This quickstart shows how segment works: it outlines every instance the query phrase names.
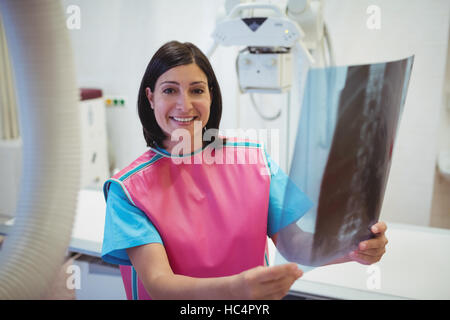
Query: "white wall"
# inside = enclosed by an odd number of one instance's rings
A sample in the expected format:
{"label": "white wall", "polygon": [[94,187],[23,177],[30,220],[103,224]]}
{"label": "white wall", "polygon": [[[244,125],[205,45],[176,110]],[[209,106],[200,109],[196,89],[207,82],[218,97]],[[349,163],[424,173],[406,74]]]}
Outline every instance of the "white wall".
{"label": "white wall", "polygon": [[[382,214],[383,220],[424,225],[429,224],[438,136],[438,129],[447,47],[450,4],[448,0],[326,0],[325,15],[333,42],[337,64],[358,64],[397,59],[416,54],[406,105],[398,133]],[[80,86],[101,87],[106,94],[120,94],[128,97],[128,106],[123,109],[107,109],[109,137],[115,150],[118,168],[123,167],[146,149],[136,109],[137,94],[141,78],[149,60],[158,47],[168,40],[192,41],[205,51],[211,42],[210,35],[214,27],[215,18],[224,0],[166,0],[162,1],[136,0],[131,1],[119,0],[63,0],[64,5],[75,4],[81,8],[81,30],[71,30]],[[238,97],[234,64],[236,50],[232,48],[219,48],[211,60],[221,84],[224,102],[222,128],[278,128],[282,142],[285,137],[286,115],[271,124],[261,121],[252,108],[247,97]],[[368,30],[366,23],[369,16],[366,12],[368,5],[378,5],[381,10],[381,30]],[[264,109],[268,114],[280,107],[285,108],[286,96],[265,100]],[[283,153],[285,145],[280,145],[280,161],[282,168],[286,168]]]}

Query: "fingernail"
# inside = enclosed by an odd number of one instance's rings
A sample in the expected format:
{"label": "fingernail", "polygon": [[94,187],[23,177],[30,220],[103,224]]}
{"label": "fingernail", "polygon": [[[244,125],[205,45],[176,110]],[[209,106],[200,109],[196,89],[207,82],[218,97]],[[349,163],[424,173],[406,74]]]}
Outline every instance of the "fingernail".
{"label": "fingernail", "polygon": [[367,245],[365,243],[361,243],[363,244],[360,244],[360,249],[362,250],[366,249]]}
{"label": "fingernail", "polygon": [[378,228],[374,226],[373,225],[372,230],[375,234],[376,233],[378,232]]}

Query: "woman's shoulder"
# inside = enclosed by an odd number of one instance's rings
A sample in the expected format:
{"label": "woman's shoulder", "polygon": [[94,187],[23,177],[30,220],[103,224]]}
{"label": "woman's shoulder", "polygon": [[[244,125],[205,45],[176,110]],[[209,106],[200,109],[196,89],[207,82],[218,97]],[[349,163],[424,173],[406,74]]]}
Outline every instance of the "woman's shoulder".
{"label": "woman's shoulder", "polygon": [[[129,181],[133,180],[134,181],[133,177],[142,177],[142,175],[137,175],[135,174],[152,166],[150,165],[160,158],[157,153],[150,149],[146,151],[124,168],[117,172],[110,178],[105,181],[103,185],[103,191],[106,199],[108,196],[111,185],[115,185],[115,190],[121,190],[128,195],[128,186]],[[145,178],[148,179],[147,173]],[[128,198],[132,203],[131,198]]]}
{"label": "woman's shoulder", "polygon": [[264,148],[264,144],[258,140],[245,137],[239,137],[229,136],[231,137],[226,136],[227,137],[223,136],[219,137],[223,140],[223,144],[224,146],[245,147],[255,147]]}
{"label": "woman's shoulder", "polygon": [[123,178],[128,176],[134,172],[142,168],[142,167],[146,167],[153,162],[155,162],[159,157],[157,153],[152,149],[149,149],[146,151],[134,160],[128,165],[114,174],[112,178],[115,179],[122,180]]}

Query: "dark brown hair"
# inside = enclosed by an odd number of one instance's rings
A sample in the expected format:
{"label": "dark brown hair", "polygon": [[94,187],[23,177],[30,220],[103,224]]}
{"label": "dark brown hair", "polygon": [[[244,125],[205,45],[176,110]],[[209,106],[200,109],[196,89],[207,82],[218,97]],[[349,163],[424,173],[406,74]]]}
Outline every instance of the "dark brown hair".
{"label": "dark brown hair", "polygon": [[163,147],[163,142],[167,137],[157,123],[153,110],[150,106],[145,90],[148,86],[153,93],[158,79],[161,75],[170,69],[179,66],[194,63],[204,72],[207,78],[212,101],[210,111],[209,119],[204,129],[219,129],[222,112],[222,99],[219,85],[212,67],[207,58],[194,44],[188,42],[182,43],[174,40],[163,45],[154,55],[150,61],[142,79],[138,95],[138,113],[143,129],[143,133],[148,147]]}

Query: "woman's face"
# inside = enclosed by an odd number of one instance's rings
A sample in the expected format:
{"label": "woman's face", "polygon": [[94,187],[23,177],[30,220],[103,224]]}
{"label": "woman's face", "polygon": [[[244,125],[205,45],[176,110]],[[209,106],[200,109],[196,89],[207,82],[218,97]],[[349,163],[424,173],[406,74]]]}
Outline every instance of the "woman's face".
{"label": "woman's face", "polygon": [[195,63],[179,66],[170,69],[161,75],[158,79],[153,93],[150,88],[146,88],[146,93],[158,124],[162,130],[168,137],[165,141],[165,146],[170,152],[171,147],[178,142],[171,142],[171,137],[175,130],[180,129],[184,129],[188,131],[193,142],[195,137],[201,137],[203,127],[207,124],[210,114],[211,98],[207,78],[204,73]]}

